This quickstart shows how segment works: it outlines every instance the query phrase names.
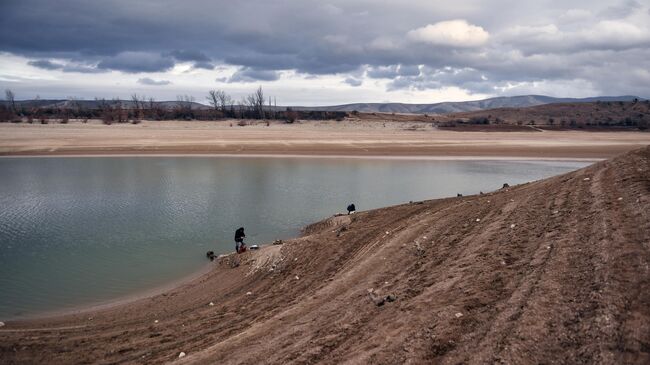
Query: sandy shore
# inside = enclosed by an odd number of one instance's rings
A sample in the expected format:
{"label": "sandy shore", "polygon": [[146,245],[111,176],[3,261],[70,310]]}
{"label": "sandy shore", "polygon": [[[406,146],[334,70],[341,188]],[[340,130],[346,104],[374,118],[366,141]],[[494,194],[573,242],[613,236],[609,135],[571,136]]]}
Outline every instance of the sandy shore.
{"label": "sandy shore", "polygon": [[165,293],[107,309],[45,319],[7,323],[0,331],[0,357],[3,363],[197,363],[201,364],[426,363],[558,363],[647,364],[650,360],[650,271],[650,148],[645,148],[571,173],[486,194],[418,202],[326,219],[306,228],[304,236],[241,255],[233,255],[214,261],[212,271]]}
{"label": "sandy shore", "polygon": [[230,155],[373,156],[486,157],[582,158],[592,159],[606,158],[650,144],[650,133],[632,132],[540,131],[531,128],[529,132],[459,132],[438,130],[428,123],[408,122],[371,122],[370,121],[316,121],[287,124],[272,121],[268,127],[265,122],[251,121],[245,126],[237,126],[238,121],[198,122],[167,121],[161,122],[146,121],[140,124],[103,125],[96,120],[86,124],[75,122],[68,124],[0,124],[0,155],[96,155],[119,154],[225,154]]}

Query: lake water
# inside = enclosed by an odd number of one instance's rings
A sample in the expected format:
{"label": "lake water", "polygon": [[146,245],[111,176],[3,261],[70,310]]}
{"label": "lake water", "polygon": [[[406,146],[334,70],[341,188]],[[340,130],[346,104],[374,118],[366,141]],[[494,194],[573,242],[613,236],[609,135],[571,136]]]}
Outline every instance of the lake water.
{"label": "lake water", "polygon": [[354,202],[359,211],[412,201],[490,191],[500,188],[505,181],[512,185],[563,173],[585,166],[589,162],[546,161],[458,161],[379,159],[209,157],[65,157],[61,158],[0,158],[0,320],[29,316],[49,311],[104,302],[170,283],[199,269],[206,263],[205,252],[211,249],[218,254],[234,250],[234,230],[240,226],[246,227],[247,244],[258,244],[298,235],[301,227],[344,210],[348,203]]}

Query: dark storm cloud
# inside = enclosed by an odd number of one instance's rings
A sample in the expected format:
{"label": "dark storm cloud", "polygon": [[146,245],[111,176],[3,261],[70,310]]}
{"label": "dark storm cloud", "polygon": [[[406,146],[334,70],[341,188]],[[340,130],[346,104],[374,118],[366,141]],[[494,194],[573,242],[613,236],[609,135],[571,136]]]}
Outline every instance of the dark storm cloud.
{"label": "dark storm cloud", "polygon": [[98,69],[115,70],[130,73],[153,72],[162,72],[171,69],[174,65],[174,61],[169,57],[162,56],[155,53],[136,52],[127,51],[118,54],[112,57],[106,58],[97,65]]}
{"label": "dark storm cloud", "polygon": [[215,66],[210,57],[209,57],[202,52],[196,51],[190,51],[184,50],[182,51],[176,50],[169,53],[175,60],[183,62],[193,62],[193,67],[197,69],[204,69],[211,70],[215,68]]}
{"label": "dark storm cloud", "polygon": [[27,62],[29,65],[43,69],[50,70],[58,70],[63,68],[63,65],[51,62],[52,61],[44,60],[36,60],[32,61]]}
{"label": "dark storm cloud", "polygon": [[47,60],[34,60],[28,62],[29,65],[35,67],[47,70],[57,70],[65,72],[86,73],[97,73],[106,72],[105,70],[97,69],[96,67],[71,63],[61,64],[63,63],[58,63]]}
{"label": "dark storm cloud", "polygon": [[198,51],[182,51],[177,50],[170,52],[171,56],[180,61],[190,61],[205,62],[209,62],[212,60],[203,53]]}
{"label": "dark storm cloud", "polygon": [[213,70],[215,67],[216,66],[212,63],[208,62],[195,62],[193,65],[194,68],[199,69]]}
{"label": "dark storm cloud", "polygon": [[380,78],[392,79],[400,75],[397,71],[397,65],[393,65],[391,66],[386,66],[372,67],[367,70],[367,76],[371,78],[382,79]]}
{"label": "dark storm cloud", "polygon": [[294,70],[303,76],[341,74],[348,85],[357,86],[365,77],[388,80],[390,89],[425,89],[456,85],[471,92],[484,92],[509,83],[585,79],[607,94],[613,92],[607,68],[615,64],[627,85],[614,84],[620,90],[649,90],[644,85],[650,39],[650,11],[648,3],[632,0],[544,0],[536,2],[491,1],[489,5],[477,0],[458,0],[453,2],[411,1],[407,4],[386,0],[353,0],[345,1],[287,0],[282,3],[254,0],[244,2],[203,0],[187,1],[122,0],[102,1],[64,0],[3,1],[0,5],[0,51],[28,57],[32,66],[47,70],[70,72],[104,72],[112,70],[128,73],[166,72],[180,62],[190,62],[195,69],[213,70],[218,65],[227,64],[241,67],[226,82],[278,81],[281,70]]}

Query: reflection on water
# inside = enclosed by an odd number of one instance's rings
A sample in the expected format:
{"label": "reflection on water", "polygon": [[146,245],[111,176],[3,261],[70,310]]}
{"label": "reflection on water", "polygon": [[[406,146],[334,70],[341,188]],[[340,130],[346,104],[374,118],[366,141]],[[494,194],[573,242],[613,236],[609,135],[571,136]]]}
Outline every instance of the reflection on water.
{"label": "reflection on water", "polygon": [[505,182],[516,184],[562,173],[585,166],[585,162],[436,161],[418,160],[185,157],[95,157],[91,158],[0,158],[0,320],[83,304],[100,302],[163,284],[193,272],[204,263],[206,250],[222,253],[232,250],[234,230],[240,226],[246,227],[248,243],[261,243],[297,235],[302,226],[344,210],[348,203],[354,202],[359,211],[416,200],[476,193],[498,189]]}

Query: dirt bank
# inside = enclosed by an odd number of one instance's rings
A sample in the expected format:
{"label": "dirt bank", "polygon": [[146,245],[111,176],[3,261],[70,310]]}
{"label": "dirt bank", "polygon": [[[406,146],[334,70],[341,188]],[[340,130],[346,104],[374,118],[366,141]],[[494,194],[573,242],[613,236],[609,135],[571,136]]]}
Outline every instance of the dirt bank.
{"label": "dirt bank", "polygon": [[345,120],[340,122],[332,121],[313,121],[290,124],[275,122],[248,121],[246,126],[238,126],[239,121],[220,121],[216,122],[146,121],[141,124],[103,125],[98,122],[43,125],[0,123],[0,155],[67,155],[90,154],[276,154],[299,155],[406,156],[494,156],[548,158],[566,157],[581,158],[606,158],[650,144],[650,133],[630,132],[541,131],[530,128],[526,131],[512,132],[461,132],[438,130],[431,123],[413,122],[382,122]]}
{"label": "dirt bank", "polygon": [[650,146],[568,174],[483,195],[425,201],[332,218],[307,228],[303,237],[239,256],[239,266],[233,265],[234,256],[217,260],[210,274],[164,294],[108,310],[49,319],[6,324],[0,331],[0,357],[3,363],[203,363],[208,364],[413,363],[561,363],[646,364],[650,362]]}

